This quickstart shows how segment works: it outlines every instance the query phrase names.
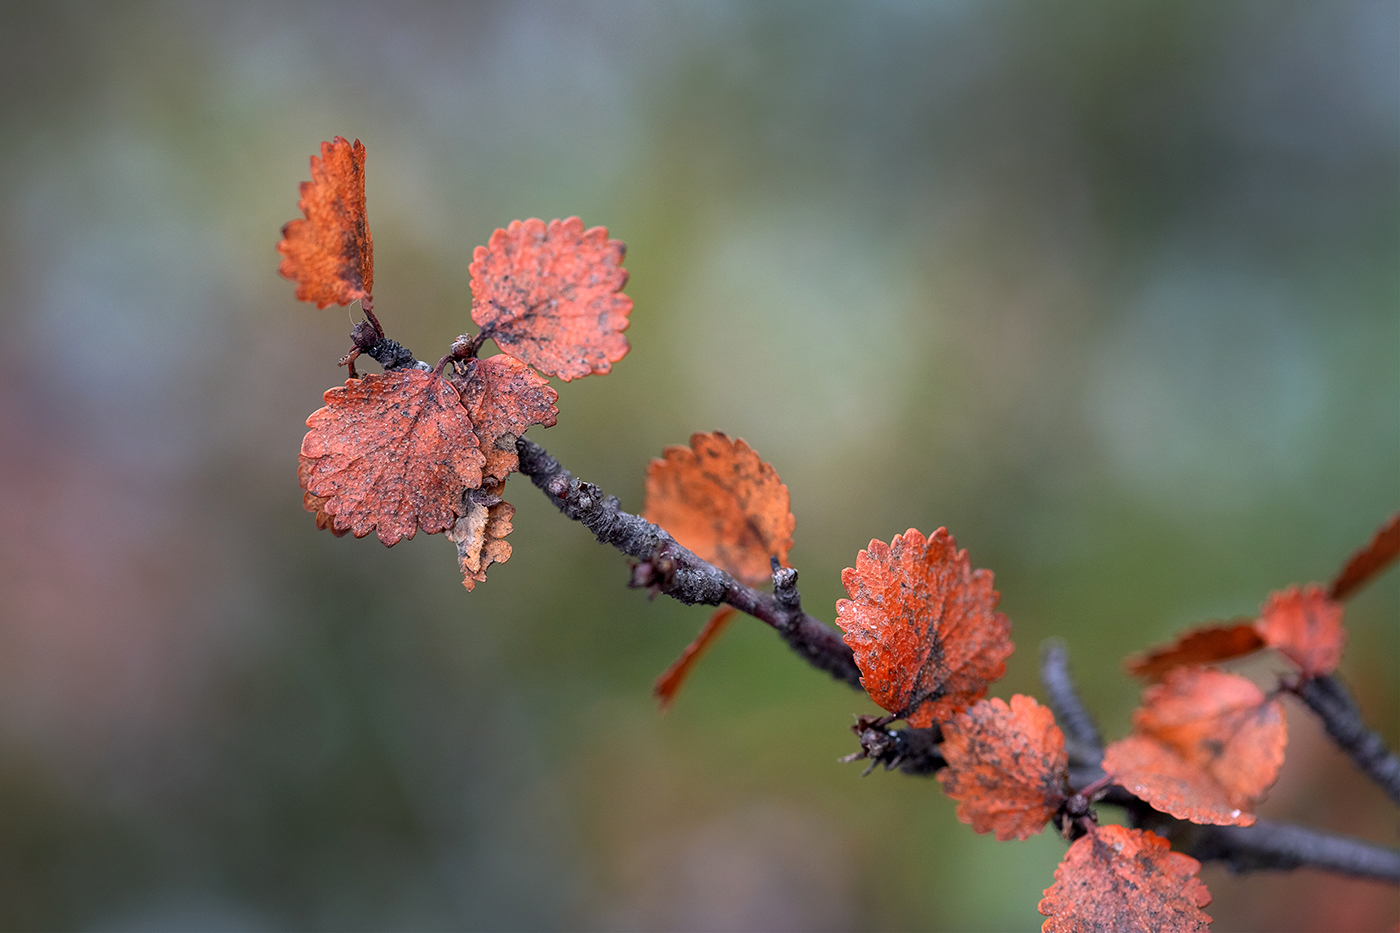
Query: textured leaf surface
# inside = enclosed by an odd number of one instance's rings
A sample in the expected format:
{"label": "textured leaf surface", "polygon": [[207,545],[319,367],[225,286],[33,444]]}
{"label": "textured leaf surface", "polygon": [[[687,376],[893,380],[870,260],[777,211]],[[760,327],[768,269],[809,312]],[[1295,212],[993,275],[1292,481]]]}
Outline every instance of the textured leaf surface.
{"label": "textured leaf surface", "polygon": [[1263,606],[1256,628],[1262,640],[1296,664],[1307,678],[1332,673],[1339,664],[1346,639],[1346,631],[1342,622],[1345,607],[1329,598],[1323,588],[1313,583],[1303,588],[1295,586],[1272,594]]}
{"label": "textured leaf surface", "polygon": [[338,135],[332,142],[322,143],[321,158],[311,157],[311,181],[301,183],[299,205],[305,218],[292,220],[283,227],[283,238],[276,247],[283,256],[279,269],[282,275],[297,282],[296,299],[315,303],[319,309],[332,304],[345,304],[371,296],[373,281],[373,245],[367,222],[364,179],[365,149],[357,139],[353,145]]}
{"label": "textured leaf surface", "polygon": [[326,405],[309,416],[301,453],[309,462],[305,487],[310,494],[326,499],[322,508],[334,517],[334,526],[361,537],[376,529],[383,544],[391,546],[420,527],[429,534],[445,531],[455,524],[463,490],[480,486],[483,460],[471,422],[455,390],[435,374],[415,369],[367,375],[325,392]]}
{"label": "textured leaf surface", "polygon": [[717,432],[693,434],[690,446],[667,446],[661,459],[653,459],[648,470],[644,517],[667,531],[678,543],[747,584],[756,585],[771,578],[770,556],[775,556],[786,566],[795,524],[788,491],[775,470],[742,440]]}
{"label": "textured leaf surface", "polygon": [[1161,680],[1167,671],[1177,667],[1204,664],[1244,656],[1264,647],[1264,642],[1251,621],[1228,626],[1216,625],[1203,627],[1187,632],[1175,642],[1129,659],[1125,665],[1130,674],[1154,681]]}
{"label": "textured leaf surface", "polygon": [[1376,533],[1368,544],[1350,558],[1341,572],[1332,583],[1329,591],[1332,599],[1343,600],[1400,556],[1400,512],[1396,512]]}
{"label": "textured leaf surface", "polygon": [[994,610],[999,600],[990,570],[972,570],[967,555],[943,527],[927,539],[914,528],[886,543],[876,540],[858,554],[856,567],[843,570],[842,579],[849,598],[837,601],[838,623],[845,633],[844,640],[853,649],[864,688],[880,706],[916,727],[925,728],[947,720],[984,695],[989,683],[1004,675],[1006,660],[1013,651],[1008,618]]}
{"label": "textured leaf surface", "polygon": [[1253,825],[1256,816],[1232,803],[1223,786],[1202,768],[1186,761],[1171,747],[1156,739],[1140,735],[1131,735],[1109,745],[1104,752],[1103,767],[1115,782],[1158,810],[1195,823],[1221,825]]}
{"label": "textured leaf surface", "polygon": [[478,489],[469,489],[463,492],[460,515],[445,536],[457,546],[459,567],[463,574],[463,585],[469,591],[486,579],[486,570],[492,563],[503,563],[508,560],[513,549],[505,539],[513,529],[511,521],[515,511],[514,507],[500,498],[505,483],[500,482]]}
{"label": "textured leaf surface", "polygon": [[1127,933],[1156,933],[1160,931],[1206,931],[1212,919],[1200,909],[1210,904],[1212,895],[1197,876],[1201,863],[1186,855],[1170,851],[1169,842],[1149,831],[1104,824],[1073,843],[1055,873],[1055,884],[1046,889],[1038,911],[1049,918],[1041,926],[1044,933],[1080,933],[1084,931]]}
{"label": "textured leaf surface", "polygon": [[334,526],[334,516],[324,509],[327,498],[315,496],[305,489],[310,475],[312,461],[304,457],[299,457],[298,476],[303,493],[303,506],[305,510],[315,516],[316,527],[321,530],[330,530],[334,536],[341,537],[349,532],[345,529],[339,529]]}
{"label": "textured leaf surface", "polygon": [[628,278],[621,264],[626,247],[619,241],[608,239],[605,227],[585,229],[579,217],[545,223],[541,220],[513,221],[505,230],[497,229],[486,247],[476,247],[470,268],[473,296],[472,318],[505,352],[520,359],[541,372],[568,380],[593,373],[606,373],[630,348],[621,332],[626,329],[633,300],[620,292]]}
{"label": "textured leaf surface", "polygon": [[701,631],[671,666],[658,677],[654,684],[653,693],[663,711],[669,708],[693,667],[700,657],[727,627],[737,612],[732,606],[723,605],[716,608]]}
{"label": "textured leaf surface", "polygon": [[957,817],[980,833],[994,832],[998,840],[1025,839],[1041,831],[1063,801],[1069,796],[1067,758],[1063,733],[1055,724],[1053,713],[1029,696],[1013,695],[1009,705],[999,698],[979,701],[943,725],[942,754],[949,764],[936,775],[948,795],[959,801]]}
{"label": "textured leaf surface", "polygon": [[522,362],[506,354],[498,354],[488,358],[468,361],[466,377],[454,377],[450,380],[460,392],[462,403],[468,412],[485,458],[483,474],[488,480],[504,481],[507,476],[518,469],[515,439],[533,425],[552,426],[557,422],[557,391]]}
{"label": "textured leaf surface", "polygon": [[[1142,743],[1127,739],[1108,747],[1103,767],[1120,783],[1159,809],[1196,822],[1240,822],[1276,778],[1283,761],[1287,738],[1286,722],[1280,701],[1266,698],[1256,685],[1244,677],[1202,667],[1183,667],[1169,672],[1163,683],[1148,687],[1133,718],[1136,738],[1153,740],[1186,766],[1186,770],[1169,766]],[[1194,773],[1215,783],[1228,806],[1221,806],[1217,796]],[[1215,816],[1189,815],[1191,809],[1212,811]],[[1180,784],[1184,780],[1198,794],[1195,798]]]}

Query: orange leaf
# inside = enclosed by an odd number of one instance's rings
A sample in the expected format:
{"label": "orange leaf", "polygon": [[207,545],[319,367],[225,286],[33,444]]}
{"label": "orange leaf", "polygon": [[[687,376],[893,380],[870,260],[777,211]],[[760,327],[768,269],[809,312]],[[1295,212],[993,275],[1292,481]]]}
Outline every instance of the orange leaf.
{"label": "orange leaf", "polygon": [[1366,546],[1354,554],[1331,585],[1329,594],[1333,600],[1344,600],[1372,577],[1400,556],[1400,512],[1397,512],[1379,529]]}
{"label": "orange leaf", "polygon": [[519,468],[515,439],[533,425],[552,426],[556,423],[558,410],[555,404],[559,395],[546,381],[517,359],[505,354],[498,354],[488,358],[468,361],[466,377],[452,377],[451,381],[461,394],[462,403],[468,412],[485,457],[484,477],[501,481]]}
{"label": "orange leaf", "polygon": [[791,513],[789,493],[772,466],[762,460],[742,439],[732,440],[721,432],[693,434],[690,447],[670,446],[648,468],[645,518],[666,530],[678,543],[747,584],[756,585],[771,577],[770,556],[775,556],[786,566],[796,520]]}
{"label": "orange leaf", "polygon": [[1212,919],[1200,909],[1210,904],[1212,898],[1205,884],[1197,877],[1201,864],[1189,856],[1171,851],[1168,842],[1150,831],[1107,825],[1097,827],[1071,845],[1056,871],[1054,884],[1045,890],[1038,909],[1047,919],[1042,926],[1043,933],[1081,933],[1085,931],[1115,931],[1119,933],[1155,933],[1161,931],[1206,931]]}
{"label": "orange leaf", "polygon": [[861,683],[877,704],[915,727],[924,728],[947,720],[985,694],[989,682],[1002,676],[1012,650],[1009,619],[994,610],[999,600],[990,570],[971,570],[966,551],[961,551],[944,527],[926,539],[914,528],[887,545],[877,539],[858,554],[857,567],[844,569],[841,579],[850,598],[837,601],[838,623],[862,673]]}
{"label": "orange leaf", "polygon": [[949,765],[936,774],[946,793],[959,801],[957,817],[980,833],[994,832],[998,840],[1025,839],[1039,832],[1070,794],[1064,738],[1049,708],[1038,705],[1032,697],[1016,694],[1008,704],[999,698],[979,701],[943,725],[942,753]]}
{"label": "orange leaf", "polygon": [[339,529],[334,526],[334,516],[324,509],[325,504],[328,500],[324,497],[315,496],[305,489],[310,475],[312,461],[305,457],[299,457],[298,476],[303,493],[303,506],[306,511],[314,514],[316,527],[321,530],[330,530],[334,536],[340,537],[349,532],[345,529]]}
{"label": "orange leaf", "polygon": [[1212,625],[1188,631],[1173,643],[1128,659],[1125,666],[1130,674],[1154,681],[1160,680],[1168,670],[1180,666],[1226,660],[1246,655],[1265,646],[1251,621],[1229,626]]}
{"label": "orange leaf", "polygon": [[389,547],[421,528],[430,535],[454,526],[463,490],[480,486],[483,460],[470,420],[454,388],[434,373],[411,369],[367,375],[325,392],[326,406],[309,416],[300,454],[310,461],[305,488],[311,495],[325,498],[324,510],[334,516],[334,526],[362,538],[376,528],[381,541]]}
{"label": "orange leaf", "polygon": [[1231,825],[1251,825],[1256,821],[1253,814],[1232,804],[1223,787],[1199,766],[1187,762],[1169,746],[1153,737],[1131,735],[1108,745],[1104,754],[1103,767],[1115,782],[1159,811],[1200,824]]}
{"label": "orange leaf", "polygon": [[485,581],[487,568],[493,563],[503,563],[509,559],[513,547],[503,539],[514,529],[511,520],[516,508],[499,498],[504,486],[503,481],[487,487],[465,490],[462,495],[461,515],[446,533],[446,537],[457,546],[459,566],[463,573],[463,585],[470,592],[476,584]]}
{"label": "orange leaf", "polygon": [[292,220],[282,227],[283,238],[276,247],[284,257],[278,269],[282,275],[297,282],[296,299],[315,303],[318,308],[370,298],[373,281],[373,243],[367,223],[364,174],[365,149],[357,139],[353,145],[338,135],[332,142],[322,143],[321,157],[310,158],[311,181],[301,183],[299,205],[306,218]]}
{"label": "orange leaf", "polygon": [[470,267],[473,297],[472,318],[503,350],[546,374],[558,376],[566,381],[592,373],[606,373],[630,348],[621,332],[626,329],[633,300],[619,292],[627,282],[627,271],[620,266],[626,248],[622,242],[608,239],[605,227],[584,228],[578,216],[546,223],[539,219],[512,221],[506,230],[496,229],[486,247],[476,247]]}
{"label": "orange leaf", "polygon": [[[1283,709],[1278,699],[1269,699],[1247,678],[1207,668],[1187,667],[1171,670],[1163,682],[1145,689],[1142,706],[1133,714],[1135,736],[1112,745],[1105,752],[1104,768],[1117,781],[1156,808],[1194,822],[1251,824],[1254,818],[1247,812],[1275,780],[1283,761],[1288,734]],[[1184,770],[1168,765],[1158,752],[1165,750],[1186,766]],[[1150,739],[1162,747],[1153,749],[1134,739]],[[1199,794],[1194,798],[1179,782],[1184,781]],[[1215,814],[1207,818],[1199,812],[1207,810]],[[1213,782],[1219,793],[1208,788]]]}
{"label": "orange leaf", "polygon": [[1307,678],[1331,673],[1338,666],[1347,635],[1342,623],[1344,607],[1330,599],[1319,585],[1311,584],[1303,588],[1295,586],[1273,593],[1265,603],[1255,627],[1262,640],[1295,663]]}
{"label": "orange leaf", "polygon": [[667,710],[674,701],[676,695],[688,676],[691,669],[700,657],[725,629],[737,612],[732,606],[721,605],[714,611],[701,631],[674,663],[656,679],[652,693],[658,701],[663,712]]}

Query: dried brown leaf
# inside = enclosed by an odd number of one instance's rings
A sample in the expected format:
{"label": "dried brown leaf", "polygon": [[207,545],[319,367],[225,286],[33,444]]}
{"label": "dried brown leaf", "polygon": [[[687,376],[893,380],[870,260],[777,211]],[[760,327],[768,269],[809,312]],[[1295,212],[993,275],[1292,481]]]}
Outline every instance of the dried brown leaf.
{"label": "dried brown leaf", "polygon": [[1177,667],[1203,664],[1231,659],[1249,654],[1265,646],[1251,620],[1229,625],[1211,625],[1189,631],[1172,643],[1128,659],[1125,666],[1130,674],[1152,681],[1160,681],[1167,671]]}
{"label": "dried brown leaf", "polygon": [[362,537],[375,529],[384,545],[391,546],[420,528],[430,534],[444,531],[455,524],[463,490],[480,486],[483,458],[471,423],[455,389],[434,373],[413,369],[367,375],[325,392],[326,406],[307,417],[309,431],[303,440],[301,454],[308,462],[305,488],[312,495],[326,500],[322,508],[334,517],[334,526]]}
{"label": "dried brown leaf", "polygon": [[657,678],[654,684],[653,693],[664,713],[670,707],[694,665],[725,629],[737,612],[732,606],[722,605],[714,610],[704,627],[672,665]]}
{"label": "dried brown leaf", "polygon": [[1008,704],[999,698],[979,701],[943,725],[941,751],[949,766],[936,773],[947,794],[959,801],[957,817],[980,833],[994,832],[998,840],[1025,839],[1040,832],[1070,793],[1064,735],[1055,723],[1051,709],[1038,705],[1032,697],[1016,694]]}
{"label": "dried brown leaf", "polygon": [[838,623],[845,633],[844,639],[854,652],[864,688],[879,705],[918,728],[947,720],[984,695],[990,682],[1004,675],[1006,660],[1013,651],[1008,618],[994,610],[999,600],[990,570],[972,570],[967,555],[943,527],[926,539],[914,528],[887,544],[876,540],[858,554],[856,567],[843,570],[842,581],[850,598],[837,601]]}
{"label": "dried brown leaf", "polygon": [[541,219],[514,221],[505,229],[495,231],[486,247],[476,247],[470,268],[473,296],[472,318],[504,351],[546,374],[568,380],[593,373],[604,373],[630,349],[622,331],[626,329],[633,300],[620,292],[628,278],[621,264],[626,247],[619,241],[608,239],[605,227],[585,228],[578,217],[544,223]]}
{"label": "dried brown leaf", "polygon": [[1168,842],[1150,831],[1107,825],[1096,828],[1072,844],[1055,873],[1055,883],[1046,889],[1038,911],[1048,918],[1042,925],[1043,933],[1157,933],[1161,931],[1206,931],[1212,919],[1200,909],[1210,904],[1212,895],[1197,876],[1201,864],[1189,856],[1171,851]]}
{"label": "dried brown leaf", "polygon": [[322,143],[321,156],[310,159],[311,181],[301,183],[299,205],[305,217],[292,220],[282,227],[283,238],[276,247],[284,257],[278,269],[282,275],[297,282],[296,299],[315,303],[318,308],[369,298],[373,289],[373,244],[367,222],[364,173],[365,149],[358,139],[353,145],[339,135],[331,142]]}
{"label": "dried brown leaf", "polygon": [[490,486],[465,490],[462,495],[461,514],[445,536],[457,546],[459,566],[463,574],[463,585],[470,592],[477,584],[485,581],[487,569],[492,563],[506,563],[512,552],[512,547],[505,539],[513,529],[511,521],[516,508],[500,498],[505,483],[499,482]]}
{"label": "dried brown leaf", "polygon": [[666,530],[678,543],[747,584],[756,585],[771,578],[770,556],[776,556],[786,566],[796,520],[790,512],[789,492],[772,467],[741,439],[731,439],[721,432],[692,434],[691,446],[667,446],[661,459],[654,459],[648,468],[645,518]]}
{"label": "dried brown leaf", "polygon": [[520,361],[506,354],[498,354],[488,358],[468,360],[465,376],[451,378],[452,383],[460,392],[463,405],[468,411],[485,457],[483,473],[487,480],[504,481],[507,476],[518,469],[518,457],[515,445],[516,438],[533,425],[549,427],[556,423],[558,393],[541,377]]}
{"label": "dried brown leaf", "polygon": [[1335,600],[1345,599],[1400,556],[1400,511],[1381,526],[1366,546],[1354,554],[1330,586],[1329,596]]}
{"label": "dried brown leaf", "polygon": [[1273,593],[1265,603],[1255,627],[1263,642],[1274,648],[1298,666],[1306,678],[1332,673],[1339,665],[1347,634],[1342,622],[1344,609],[1341,603],[1333,601],[1319,585],[1312,584],[1302,588],[1295,586]]}

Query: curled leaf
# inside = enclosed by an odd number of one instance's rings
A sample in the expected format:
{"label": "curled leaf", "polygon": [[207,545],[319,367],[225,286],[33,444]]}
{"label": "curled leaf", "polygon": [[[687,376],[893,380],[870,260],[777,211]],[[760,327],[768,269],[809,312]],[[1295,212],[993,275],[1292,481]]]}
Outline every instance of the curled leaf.
{"label": "curled leaf", "polygon": [[738,611],[731,606],[722,605],[715,609],[701,631],[671,666],[657,678],[654,684],[653,693],[663,712],[670,707],[693,666],[726,628]]}
{"label": "curled leaf", "polygon": [[1177,667],[1204,664],[1243,656],[1265,647],[1253,621],[1230,625],[1215,625],[1198,628],[1185,633],[1175,642],[1129,659],[1125,666],[1130,674],[1152,681],[1160,681],[1167,671]]}
{"label": "curled leaf", "polygon": [[[1207,668],[1187,667],[1170,671],[1163,682],[1145,689],[1141,707],[1133,714],[1135,736],[1110,745],[1105,754],[1104,769],[1120,783],[1158,809],[1193,822],[1249,824],[1254,820],[1248,812],[1277,778],[1287,741],[1286,721],[1280,701],[1266,697],[1255,684],[1243,677]],[[1185,766],[1182,770],[1157,753],[1164,750]]]}
{"label": "curled leaf", "polygon": [[1353,555],[1331,585],[1329,595],[1333,600],[1342,600],[1349,596],[1392,562],[1400,555],[1400,512],[1396,512],[1375,534],[1367,545]]}
{"label": "curled leaf", "polygon": [[1055,873],[1055,883],[1046,889],[1037,909],[1048,918],[1042,925],[1043,933],[1081,933],[1085,931],[1114,931],[1118,933],[1156,933],[1160,931],[1206,931],[1212,919],[1200,909],[1210,904],[1211,894],[1198,876],[1200,862],[1186,855],[1170,851],[1170,843],[1150,831],[1111,825],[1097,827],[1071,845]]}
{"label": "curled leaf", "polygon": [[310,475],[312,461],[305,457],[299,457],[298,476],[303,493],[303,504],[304,510],[314,515],[316,527],[320,530],[330,530],[334,536],[340,537],[348,533],[348,529],[339,529],[334,526],[334,516],[324,509],[327,498],[316,496],[305,489]]}
{"label": "curled leaf", "polygon": [[1306,678],[1332,673],[1338,666],[1346,639],[1346,631],[1342,623],[1344,608],[1340,603],[1329,599],[1322,587],[1312,584],[1300,589],[1297,585],[1272,594],[1264,605],[1255,627],[1261,639],[1297,665]]}
{"label": "curled leaf", "polygon": [[462,495],[461,514],[445,535],[457,546],[459,566],[463,574],[463,585],[469,591],[486,579],[486,570],[493,563],[505,563],[512,553],[512,547],[505,539],[513,529],[511,521],[516,508],[499,498],[505,483],[499,482],[488,487],[465,490]]}
{"label": "curled leaf", "polygon": [[1032,697],[1016,694],[1008,704],[999,698],[979,701],[943,725],[942,753],[949,765],[936,774],[946,793],[958,801],[957,816],[979,833],[994,832],[998,840],[1025,839],[1040,832],[1059,807],[1070,795],[1064,735],[1055,723],[1051,709],[1039,705]]}
{"label": "curled leaf", "polygon": [[321,157],[310,158],[311,181],[301,183],[299,206],[305,216],[286,223],[277,247],[283,258],[278,269],[282,275],[297,282],[296,299],[315,303],[318,308],[370,298],[373,282],[373,244],[367,222],[364,173],[365,149],[357,139],[353,145],[339,135],[331,142],[322,143]]}
{"label": "curled leaf", "polygon": [[452,377],[451,382],[460,392],[462,403],[468,412],[485,458],[483,473],[489,480],[504,481],[507,476],[518,469],[515,439],[533,425],[552,426],[557,422],[557,391],[520,361],[506,354],[498,354],[488,358],[468,360],[465,377]]}
{"label": "curled leaf", "polygon": [[887,544],[875,539],[857,555],[857,567],[844,569],[841,579],[850,598],[837,601],[838,623],[861,671],[861,683],[876,703],[916,728],[925,728],[944,721],[984,695],[990,682],[1002,676],[1012,650],[1009,619],[994,610],[999,600],[990,570],[971,570],[968,557],[944,527],[926,539],[914,528]]}
{"label": "curled leaf", "polygon": [[690,447],[670,446],[648,466],[645,518],[666,530],[678,543],[747,584],[755,585],[771,578],[770,556],[777,556],[781,564],[786,565],[795,525],[788,490],[772,467],[741,439],[731,439],[721,432],[692,434]]}
{"label": "curled leaf", "polygon": [[421,529],[430,534],[444,531],[455,524],[463,490],[480,486],[483,458],[469,418],[455,390],[434,373],[411,369],[367,375],[324,393],[325,406],[309,416],[301,453],[308,462],[305,489],[314,496],[326,499],[322,508],[334,517],[334,527],[362,537],[374,529],[387,547]]}
{"label": "curled leaf", "polygon": [[512,221],[506,230],[496,229],[486,247],[476,247],[470,267],[474,321],[505,351],[545,374],[568,380],[593,373],[604,373],[630,349],[621,332],[626,329],[633,300],[620,292],[628,278],[621,264],[626,247],[619,241],[608,239],[605,227],[585,229],[579,217],[545,223],[541,220]]}

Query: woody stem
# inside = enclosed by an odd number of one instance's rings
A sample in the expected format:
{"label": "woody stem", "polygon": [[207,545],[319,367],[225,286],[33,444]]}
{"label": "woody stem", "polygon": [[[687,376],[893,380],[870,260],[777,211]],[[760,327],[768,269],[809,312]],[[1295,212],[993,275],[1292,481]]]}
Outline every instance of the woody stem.
{"label": "woody stem", "polygon": [[1289,683],[1285,686],[1306,703],[1321,719],[1327,733],[1340,748],[1349,755],[1358,768],[1385,791],[1394,802],[1400,803],[1400,756],[1390,749],[1378,734],[1366,727],[1353,700],[1341,682],[1330,674]]}
{"label": "woody stem", "polygon": [[633,575],[633,586],[653,588],[686,604],[729,605],[768,624],[809,664],[858,689],[861,677],[850,648],[843,642],[839,633],[801,610],[795,591],[795,576],[784,573],[779,581],[781,598],[749,587],[677,543],[665,530],[639,516],[623,511],[617,498],[603,494],[597,486],[576,479],[540,446],[523,437],[517,440],[520,468],[565,516],[586,526],[601,541],[640,561]]}

